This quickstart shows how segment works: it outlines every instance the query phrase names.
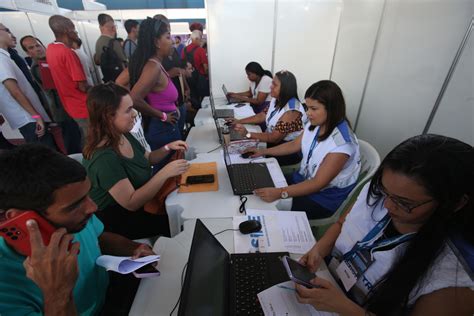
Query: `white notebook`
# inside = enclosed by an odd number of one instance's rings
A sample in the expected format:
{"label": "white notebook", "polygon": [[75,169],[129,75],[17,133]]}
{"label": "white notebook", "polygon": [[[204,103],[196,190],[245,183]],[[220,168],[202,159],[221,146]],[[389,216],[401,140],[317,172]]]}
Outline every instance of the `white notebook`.
{"label": "white notebook", "polygon": [[127,274],[132,272],[148,264],[153,263],[159,261],[160,257],[159,255],[152,255],[135,259],[133,259],[130,257],[123,257],[117,256],[101,255],[96,260],[96,264],[105,268],[109,271],[117,272],[123,274]]}

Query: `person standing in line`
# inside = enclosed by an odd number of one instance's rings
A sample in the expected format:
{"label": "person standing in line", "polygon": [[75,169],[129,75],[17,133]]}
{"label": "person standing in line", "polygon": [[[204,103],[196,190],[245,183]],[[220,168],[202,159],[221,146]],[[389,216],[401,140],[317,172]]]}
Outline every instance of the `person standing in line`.
{"label": "person standing in line", "polygon": [[18,129],[27,143],[36,142],[40,142],[52,148],[56,149],[53,138],[47,130],[46,122],[51,122],[51,119],[43,107],[38,96],[20,69],[10,57],[7,49],[12,46],[13,39],[8,29],[1,23],[0,28],[0,96],[0,111],[10,125],[12,129]]}
{"label": "person standing in line", "polygon": [[127,38],[125,41],[123,45],[123,49],[125,54],[129,61],[137,46],[138,35],[139,29],[139,25],[138,21],[130,19],[125,21],[124,25],[127,33]]}
{"label": "person standing in line", "polygon": [[81,144],[84,144],[88,128],[88,113],[86,105],[87,93],[89,86],[81,63],[78,56],[71,49],[74,41],[78,39],[78,35],[74,25],[70,19],[59,15],[52,15],[49,20],[49,25],[55,36],[56,40],[47,46],[46,57],[53,80],[65,110],[76,122],[79,126],[81,133]]}
{"label": "person standing in line", "polygon": [[[81,136],[79,128],[77,124],[65,111],[55,87],[51,87],[51,73],[46,61],[46,49],[40,40],[30,35],[27,35],[20,39],[20,44],[24,51],[31,58],[32,62],[30,71],[34,79],[39,85],[42,90],[49,112],[52,116],[52,120],[60,126],[65,151],[69,154],[82,152],[80,144]],[[48,76],[44,81],[42,76]],[[54,136],[54,130],[52,126],[52,131],[51,132]],[[46,73],[49,73],[49,77]]]}

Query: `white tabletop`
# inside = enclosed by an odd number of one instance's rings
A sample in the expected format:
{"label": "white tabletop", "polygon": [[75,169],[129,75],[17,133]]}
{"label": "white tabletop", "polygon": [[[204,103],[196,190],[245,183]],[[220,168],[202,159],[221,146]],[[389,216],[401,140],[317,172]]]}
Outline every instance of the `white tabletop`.
{"label": "white tabletop", "polygon": [[[156,253],[160,254],[161,258],[159,262],[158,267],[161,273],[159,277],[144,279],[141,281],[132,306],[129,315],[145,316],[152,315],[169,315],[177,301],[180,294],[181,286],[181,276],[183,268],[187,261],[194,231],[195,224],[195,220],[186,222],[184,226],[185,230],[173,238],[160,237],[155,244],[153,248]],[[218,219],[201,219],[207,228],[214,234],[225,229],[232,228],[232,218]],[[234,245],[233,240],[233,232],[229,231],[215,236],[227,250],[232,254]],[[177,315],[178,306],[173,315]]]}
{"label": "white tabletop", "polygon": [[[208,154],[199,154],[196,159],[190,162],[217,162],[217,171],[219,190],[217,191],[192,193],[179,193],[175,191],[169,194],[165,202],[167,212],[169,219],[171,236],[178,234],[181,230],[181,226],[185,220],[199,218],[211,218],[230,217],[240,215],[239,211],[239,207],[241,203],[239,197],[234,195],[222,155],[220,151]],[[280,200],[270,203],[265,202],[258,197],[251,195],[247,195],[246,208],[260,209],[265,210],[291,210],[292,198]],[[267,163],[271,175],[276,187],[284,187],[288,185],[275,158],[267,158],[260,160]]]}

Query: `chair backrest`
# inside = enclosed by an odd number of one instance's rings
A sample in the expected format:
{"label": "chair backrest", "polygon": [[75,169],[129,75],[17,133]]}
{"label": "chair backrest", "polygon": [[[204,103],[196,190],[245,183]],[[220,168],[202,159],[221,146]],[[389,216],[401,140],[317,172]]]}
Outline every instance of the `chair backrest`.
{"label": "chair backrest", "polygon": [[357,183],[363,183],[372,177],[379,166],[381,162],[379,154],[373,146],[367,142],[363,140],[359,139],[359,145],[361,160],[361,169],[359,177]]}
{"label": "chair backrest", "polygon": [[328,218],[313,220],[309,221],[311,226],[319,226],[328,225],[333,223],[337,221],[340,216],[354,200],[357,196],[367,181],[372,177],[379,166],[381,162],[379,154],[373,146],[364,140],[358,139],[359,145],[361,164],[361,168],[357,183],[353,190],[352,190],[344,201],[332,216]]}
{"label": "chair backrest", "polygon": [[76,154],[71,154],[67,156],[77,161],[82,164],[83,158],[83,154],[81,153],[74,153]]}
{"label": "chair backrest", "polygon": [[149,144],[147,142],[145,138],[144,133],[142,126],[142,115],[137,110],[137,114],[134,121],[135,122],[134,126],[130,132],[134,138],[138,140],[145,150],[151,152],[151,148]]}

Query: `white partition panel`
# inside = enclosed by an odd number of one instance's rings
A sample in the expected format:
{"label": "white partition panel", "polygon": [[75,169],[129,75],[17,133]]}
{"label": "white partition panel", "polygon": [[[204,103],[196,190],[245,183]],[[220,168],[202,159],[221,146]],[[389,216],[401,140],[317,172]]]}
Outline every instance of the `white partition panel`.
{"label": "white partition panel", "polygon": [[259,62],[266,69],[271,69],[271,64],[273,40],[274,6],[274,0],[259,1],[251,0],[207,0],[206,4],[208,15],[207,23],[208,33],[208,47],[211,91],[216,96],[223,95],[221,88],[223,83],[231,91],[244,91],[249,88],[244,68],[249,61]]}
{"label": "white partition panel", "polygon": [[30,20],[33,31],[36,37],[40,39],[46,48],[47,45],[55,40],[54,34],[53,33],[49,26],[49,20],[50,16],[48,15],[33,13],[27,13]]}
{"label": "white partition panel", "polygon": [[474,146],[474,82],[473,78],[474,68],[474,33],[471,33],[471,36],[465,47],[455,71],[447,88],[431,126],[428,133],[440,134],[456,138]]}
{"label": "white partition panel", "polygon": [[331,79],[341,87],[346,101],[346,110],[348,118],[353,125],[355,123],[363,92],[375,43],[377,31],[382,14],[384,0],[344,0],[344,4],[340,24],[332,70]]}
{"label": "white partition panel", "polygon": [[311,84],[323,79],[329,79],[336,41],[342,5],[342,0],[322,1],[292,0],[278,0],[276,31],[276,38],[274,50],[275,55],[274,64],[274,73],[283,69],[293,72],[297,79],[299,97],[303,98],[305,91]]}
{"label": "white partition panel", "polygon": [[12,33],[17,39],[17,44],[16,49],[21,56],[25,57],[26,55],[20,45],[20,40],[23,36],[28,35],[35,35],[34,31],[32,30],[30,22],[26,13],[24,12],[2,12],[0,16],[0,22],[4,24],[8,28],[9,28]]}
{"label": "white partition panel", "polygon": [[465,31],[472,14],[472,2],[467,0],[434,1],[414,0],[392,0],[387,1],[382,28],[376,51],[356,132],[358,136],[374,145],[382,156],[386,155],[393,147],[405,139],[421,133],[430,113]]}

